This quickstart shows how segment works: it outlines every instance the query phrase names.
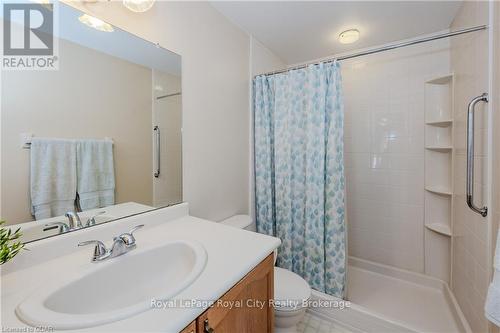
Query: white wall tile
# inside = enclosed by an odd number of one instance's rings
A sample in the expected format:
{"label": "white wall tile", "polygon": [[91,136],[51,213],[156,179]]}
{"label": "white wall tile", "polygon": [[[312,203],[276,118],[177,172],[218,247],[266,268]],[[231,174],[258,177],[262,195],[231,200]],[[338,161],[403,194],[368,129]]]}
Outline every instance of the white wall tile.
{"label": "white wall tile", "polygon": [[[483,313],[484,301],[489,280],[488,266],[490,261],[490,256],[488,248],[488,223],[486,219],[473,212],[466,206],[465,197],[466,149],[466,117],[467,105],[470,100],[481,93],[488,90],[488,32],[484,31],[473,35],[463,36],[452,39],[451,46],[451,65],[455,74],[454,115],[454,146],[456,150],[454,170],[454,224],[453,229],[454,253],[452,283],[453,291],[464,314],[474,332],[488,332],[488,325]],[[476,204],[482,204],[487,197],[486,194],[490,185],[487,178],[487,155],[488,151],[487,140],[488,117],[485,106],[479,104],[475,116],[475,182],[474,187]],[[466,1],[452,24],[451,29],[456,29],[475,25],[488,23],[488,3],[479,1]]]}
{"label": "white wall tile", "polygon": [[352,60],[342,63],[344,82],[346,131],[345,136],[345,148],[348,219],[349,227],[349,255],[423,273],[424,218],[424,83],[430,76],[449,72],[449,43],[444,40],[429,44],[366,57],[363,68],[353,66]]}

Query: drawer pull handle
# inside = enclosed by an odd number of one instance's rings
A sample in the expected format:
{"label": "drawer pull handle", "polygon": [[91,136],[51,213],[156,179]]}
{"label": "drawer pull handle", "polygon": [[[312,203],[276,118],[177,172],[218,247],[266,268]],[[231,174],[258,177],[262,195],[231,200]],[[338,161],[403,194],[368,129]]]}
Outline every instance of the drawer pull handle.
{"label": "drawer pull handle", "polygon": [[208,320],[209,319],[205,319],[204,324],[204,333],[215,333],[215,330],[214,329],[210,327]]}

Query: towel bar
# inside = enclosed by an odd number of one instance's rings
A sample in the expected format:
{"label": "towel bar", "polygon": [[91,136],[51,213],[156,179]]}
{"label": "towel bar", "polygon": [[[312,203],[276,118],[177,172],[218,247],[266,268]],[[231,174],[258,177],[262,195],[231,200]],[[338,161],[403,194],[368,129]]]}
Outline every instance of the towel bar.
{"label": "towel bar", "polygon": [[[21,147],[24,149],[30,149],[31,147],[32,140],[34,136],[32,134],[26,133],[22,133],[21,136]],[[111,141],[111,142],[114,146],[114,140],[110,137],[106,137],[102,140],[107,141]],[[86,140],[84,139],[60,139],[63,140]],[[91,139],[94,140],[96,139]]]}

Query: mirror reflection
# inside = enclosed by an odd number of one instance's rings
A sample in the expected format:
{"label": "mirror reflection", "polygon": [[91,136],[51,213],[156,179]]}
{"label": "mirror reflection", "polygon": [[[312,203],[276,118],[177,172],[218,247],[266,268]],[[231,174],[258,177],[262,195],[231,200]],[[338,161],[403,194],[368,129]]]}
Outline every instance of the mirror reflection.
{"label": "mirror reflection", "polygon": [[182,116],[181,57],[176,54],[60,3],[59,8],[58,59],[58,70],[14,70],[2,72],[1,160],[1,219],[14,228],[21,227],[24,242],[83,228],[182,201],[182,158],[181,140]]}

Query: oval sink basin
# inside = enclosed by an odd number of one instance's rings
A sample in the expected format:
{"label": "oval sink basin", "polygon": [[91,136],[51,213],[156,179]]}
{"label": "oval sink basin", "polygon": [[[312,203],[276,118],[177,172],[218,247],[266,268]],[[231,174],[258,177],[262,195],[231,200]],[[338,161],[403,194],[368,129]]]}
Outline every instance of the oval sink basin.
{"label": "oval sink basin", "polygon": [[72,277],[68,277],[64,280],[55,281],[30,296],[16,307],[16,313],[20,319],[32,326],[49,326],[55,329],[78,329],[106,324],[126,318],[151,309],[152,299],[163,300],[169,300],[195,281],[204,268],[207,260],[206,252],[202,245],[196,242],[188,241],[173,241],[154,248],[146,249],[135,249],[121,256],[98,263],[89,264],[90,268],[77,272],[72,273]]}

